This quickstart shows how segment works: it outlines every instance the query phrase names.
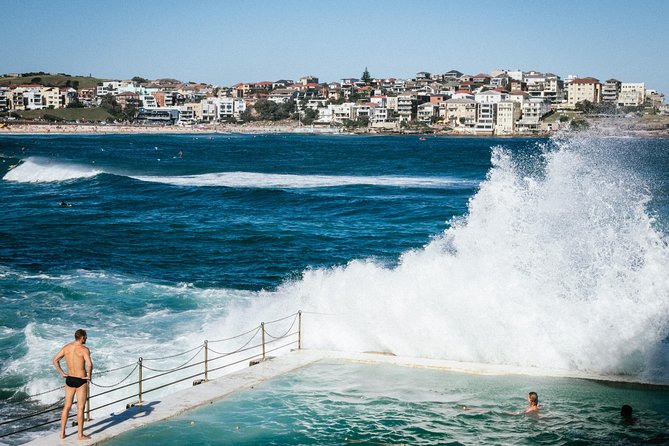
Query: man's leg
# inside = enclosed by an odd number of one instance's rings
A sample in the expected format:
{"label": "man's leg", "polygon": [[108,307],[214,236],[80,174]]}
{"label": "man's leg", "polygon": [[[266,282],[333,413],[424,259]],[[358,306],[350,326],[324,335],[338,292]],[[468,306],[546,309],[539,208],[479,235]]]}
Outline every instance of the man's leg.
{"label": "man's leg", "polygon": [[81,386],[76,389],[77,401],[77,412],[78,434],[78,439],[81,440],[85,439],[89,439],[92,437],[83,435],[84,417],[84,412],[86,404],[87,395],[88,383]]}
{"label": "man's leg", "polygon": [[65,438],[65,429],[69,412],[73,403],[73,401],[76,389],[65,385],[65,394],[64,407],[61,416],[61,426],[60,439]]}

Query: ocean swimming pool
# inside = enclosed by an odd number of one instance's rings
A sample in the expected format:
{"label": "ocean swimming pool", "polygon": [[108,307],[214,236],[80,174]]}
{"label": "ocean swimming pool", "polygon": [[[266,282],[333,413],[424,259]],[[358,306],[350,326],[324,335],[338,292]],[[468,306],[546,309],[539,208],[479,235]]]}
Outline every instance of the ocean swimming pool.
{"label": "ocean swimming pool", "polygon": [[[565,445],[669,443],[669,389],[628,384],[613,384],[580,379],[527,376],[485,376],[382,364],[366,364],[327,359],[235,394],[225,400],[187,412],[171,419],[128,432],[105,444],[226,445],[381,444],[395,445],[470,444],[555,444]],[[537,414],[523,414],[528,391],[538,391],[542,410]],[[634,407],[635,424],[625,424],[618,413],[623,403]]]}

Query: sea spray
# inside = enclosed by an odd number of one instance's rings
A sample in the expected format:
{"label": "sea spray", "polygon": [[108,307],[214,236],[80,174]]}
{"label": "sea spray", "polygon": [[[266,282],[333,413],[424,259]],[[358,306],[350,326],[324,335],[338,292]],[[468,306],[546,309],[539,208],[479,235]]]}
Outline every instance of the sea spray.
{"label": "sea spray", "polygon": [[650,197],[643,180],[635,174],[611,140],[595,138],[555,138],[532,165],[524,165],[502,147],[493,148],[493,166],[477,194],[470,201],[467,217],[453,221],[449,229],[422,249],[406,252],[397,267],[388,268],[368,260],[356,260],[343,267],[306,270],[301,280],[288,283],[252,302],[250,309],[233,313],[236,320],[248,320],[252,315],[279,314],[299,307],[317,314],[305,315],[306,345],[312,347],[354,350],[392,351],[396,354],[501,364],[559,368],[604,373],[633,375],[643,379],[667,382],[666,367],[669,362],[666,346],[669,324],[669,250],[665,236],[657,230],[647,207]]}

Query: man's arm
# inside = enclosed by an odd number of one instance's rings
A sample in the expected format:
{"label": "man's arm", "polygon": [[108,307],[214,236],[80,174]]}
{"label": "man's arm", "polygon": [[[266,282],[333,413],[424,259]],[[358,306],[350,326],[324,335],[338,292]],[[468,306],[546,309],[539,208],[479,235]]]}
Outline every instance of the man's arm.
{"label": "man's arm", "polygon": [[93,364],[90,354],[90,350],[86,347],[84,347],[84,357],[86,370],[87,374],[86,378],[90,381],[92,376]]}
{"label": "man's arm", "polygon": [[63,377],[67,377],[67,375],[63,370],[60,364],[60,361],[65,355],[63,347],[54,358],[53,360],[53,364],[56,369],[61,375]]}

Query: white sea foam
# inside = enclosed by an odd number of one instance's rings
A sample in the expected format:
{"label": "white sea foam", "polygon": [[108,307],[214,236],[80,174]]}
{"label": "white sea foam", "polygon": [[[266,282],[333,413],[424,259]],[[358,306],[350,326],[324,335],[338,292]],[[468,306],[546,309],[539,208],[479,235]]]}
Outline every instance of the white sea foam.
{"label": "white sea foam", "polygon": [[346,176],[312,175],[274,174],[250,172],[219,172],[196,175],[176,176],[134,176],[135,179],[148,182],[155,182],[179,186],[204,186],[254,188],[313,188],[358,185],[432,188],[458,186],[469,187],[477,185],[475,181],[445,177],[377,176]]}
{"label": "white sea foam", "polygon": [[43,183],[68,181],[78,179],[93,177],[103,172],[101,170],[87,166],[69,163],[58,163],[35,157],[29,157],[17,166],[7,172],[3,178],[3,180],[22,183]]}
{"label": "white sea foam", "polygon": [[479,192],[469,201],[469,213],[423,249],[405,253],[397,267],[389,268],[362,259],[340,268],[307,270],[301,280],[285,284],[275,292],[260,293],[250,306],[231,311],[217,326],[241,328],[239,322],[289,313],[298,308],[323,314],[304,314],[305,346],[357,351],[384,350],[402,355],[634,375],[644,379],[669,382],[666,338],[669,333],[669,249],[666,236],[659,232],[646,208],[649,199],[642,180],[618,162],[606,139],[570,139],[552,141],[553,147],[542,158],[518,163],[501,147],[493,151],[493,166]]}
{"label": "white sea foam", "polygon": [[301,188],[339,187],[343,186],[360,185],[398,187],[438,188],[449,187],[473,187],[477,185],[477,181],[448,177],[377,176],[298,175],[292,174],[273,174],[253,172],[218,172],[195,175],[169,176],[125,175],[121,173],[73,163],[63,163],[35,157],[30,157],[6,173],[3,180],[22,183],[40,183],[68,181],[93,177],[102,173],[108,173],[135,179],[140,181],[178,186],[205,187],[258,188],[280,188],[284,189]]}

